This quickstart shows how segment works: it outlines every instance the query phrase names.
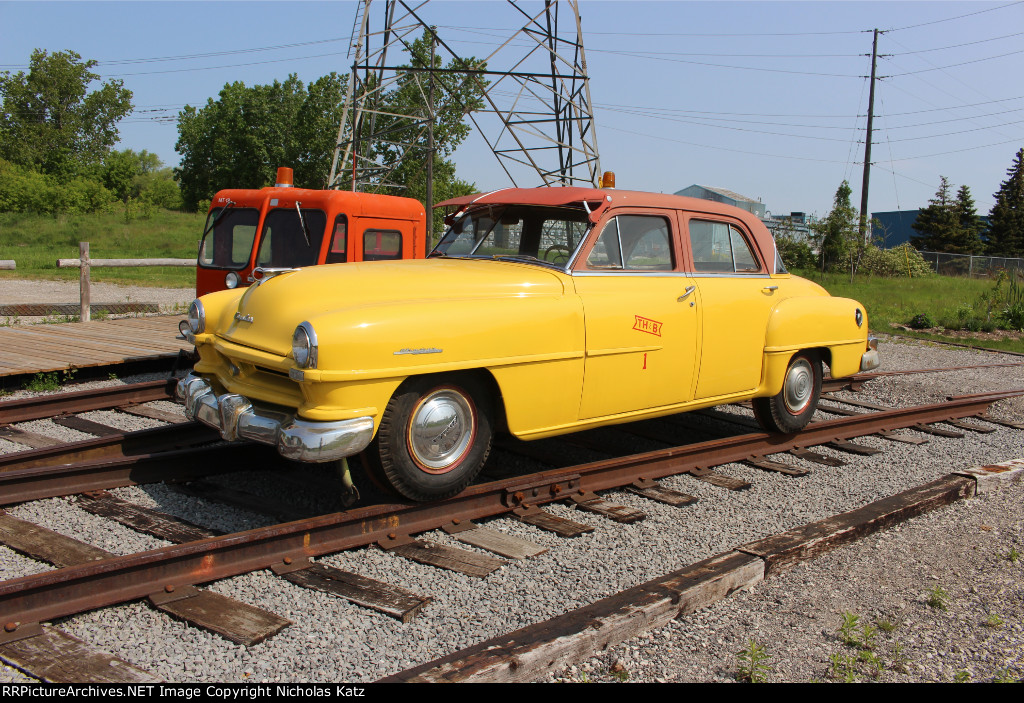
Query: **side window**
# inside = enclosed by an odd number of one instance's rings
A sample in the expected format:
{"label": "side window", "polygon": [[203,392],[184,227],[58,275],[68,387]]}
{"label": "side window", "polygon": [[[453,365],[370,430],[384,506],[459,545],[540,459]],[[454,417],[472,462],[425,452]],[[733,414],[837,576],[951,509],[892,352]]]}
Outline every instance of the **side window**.
{"label": "side window", "polygon": [[342,263],[347,262],[347,219],[345,215],[341,214],[336,217],[329,247],[327,253],[325,263]]}
{"label": "side window", "polygon": [[695,272],[740,273],[760,272],[759,264],[743,234],[736,228],[726,223],[696,220],[690,220],[689,225],[689,234],[694,263]]}
{"label": "side window", "polygon": [[621,245],[619,241],[618,218],[613,218],[604,228],[597,242],[591,251],[587,261],[588,268],[597,269],[622,269]]}
{"label": "side window", "polygon": [[363,260],[367,261],[400,259],[402,251],[402,235],[400,231],[394,230],[387,230],[367,229],[363,236]]}
{"label": "side window", "polygon": [[622,215],[614,218],[607,223],[587,259],[587,268],[640,271],[668,271],[673,269],[673,257],[669,225],[665,218],[658,216],[636,215]]}

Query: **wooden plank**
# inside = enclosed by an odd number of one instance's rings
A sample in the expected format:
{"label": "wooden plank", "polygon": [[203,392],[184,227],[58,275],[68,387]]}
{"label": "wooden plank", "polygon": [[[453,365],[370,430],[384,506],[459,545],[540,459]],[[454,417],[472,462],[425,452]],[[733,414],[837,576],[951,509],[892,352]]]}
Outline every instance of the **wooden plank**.
{"label": "wooden plank", "polygon": [[881,430],[875,433],[875,434],[891,441],[895,441],[917,445],[928,443],[930,440],[927,438],[914,437],[909,435],[899,434],[891,430]]}
{"label": "wooden plank", "polygon": [[792,530],[741,546],[739,550],[766,560],[766,578],[798,563],[912,517],[974,494],[975,482],[971,479],[950,475],[930,483],[875,502],[861,508],[814,522]]}
{"label": "wooden plank", "polygon": [[859,455],[870,456],[882,453],[882,450],[853,442],[845,440],[836,440],[826,444],[826,446],[842,451]]}
{"label": "wooden plank", "polygon": [[880,411],[892,410],[893,406],[886,406],[855,399],[847,399],[838,397],[830,393],[821,393],[821,398],[835,402],[850,405],[856,407],[860,407]]}
{"label": "wooden plank", "polygon": [[168,484],[171,489],[184,494],[230,505],[254,512],[273,516],[284,521],[290,521],[308,518],[312,516],[307,512],[297,510],[277,500],[267,498],[243,491],[229,488],[201,479],[184,484]]}
{"label": "wooden plank", "polygon": [[723,474],[707,468],[691,470],[687,473],[697,479],[717,486],[736,491],[749,489],[751,484],[743,480]]}
{"label": "wooden plank", "polygon": [[68,566],[106,559],[115,555],[103,550],[29,522],[14,517],[0,510],[0,541],[15,550],[36,559],[61,567]]}
{"label": "wooden plank", "polygon": [[486,555],[421,540],[412,540],[386,549],[391,552],[416,562],[450,570],[476,577],[482,578],[508,563]]}
{"label": "wooden plank", "polygon": [[643,512],[631,507],[614,504],[592,493],[587,493],[583,495],[575,495],[569,500],[580,509],[607,517],[617,522],[625,524],[631,524],[646,518],[648,516]]}
{"label": "wooden plank", "polygon": [[432,598],[419,595],[406,589],[322,564],[311,564],[306,568],[284,572],[279,575],[297,585],[326,593],[343,598],[355,604],[372,609],[406,623],[415,617]]}
{"label": "wooden plank", "polygon": [[49,683],[99,684],[106,683],[160,683],[162,679],[121,659],[87,644],[60,630],[50,627],[43,627],[40,633],[34,636],[0,644],[0,658],[42,682]]}
{"label": "wooden plank", "polygon": [[75,504],[91,513],[112,519],[133,529],[175,543],[190,542],[217,536],[219,533],[202,528],[179,518],[123,500],[105,491],[98,491],[92,493],[80,495]]}
{"label": "wooden plank", "polygon": [[125,431],[116,429],[107,425],[76,416],[72,415],[53,418],[51,421],[58,425],[81,432],[101,437],[120,435]]}
{"label": "wooden plank", "polygon": [[760,457],[756,457],[743,461],[744,464],[763,470],[781,473],[787,475],[797,477],[804,476],[810,473],[809,470],[792,466],[784,463]]}
{"label": "wooden plank", "polygon": [[447,525],[443,529],[460,541],[495,553],[507,558],[520,559],[533,557],[545,553],[547,549],[531,541],[474,524],[470,522],[457,525]]}
{"label": "wooden plank", "polygon": [[791,455],[801,459],[814,462],[825,466],[838,467],[844,466],[848,463],[838,458],[828,456],[805,448],[796,448],[789,451]]}
{"label": "wooden plank", "polygon": [[952,438],[964,438],[964,433],[951,430],[946,430],[933,425],[923,424],[916,424],[913,429],[917,431],[937,436]]}
{"label": "wooden plank", "polygon": [[667,488],[652,481],[650,485],[645,485],[639,486],[635,485],[627,487],[628,491],[652,500],[677,507],[684,507],[698,502],[697,498],[691,495],[672,489]]}
{"label": "wooden plank", "polygon": [[818,409],[820,412],[853,417],[851,416],[863,415],[864,413],[860,411],[843,408],[832,405],[823,405],[819,404]]}
{"label": "wooden plank", "polygon": [[557,534],[564,537],[576,537],[593,531],[594,527],[554,515],[535,506],[527,508],[518,508],[513,511],[512,516],[520,521]]}
{"label": "wooden plank", "polygon": [[132,405],[118,406],[117,410],[128,414],[157,420],[173,424],[180,424],[190,421],[185,417],[183,409],[174,411],[151,407],[144,404],[136,404]]}
{"label": "wooden plank", "polygon": [[995,417],[987,413],[976,415],[976,418],[995,424],[1015,429],[1024,429],[1024,423],[1004,419]]}
{"label": "wooden plank", "polygon": [[946,424],[966,430],[978,433],[986,434],[996,432],[995,428],[982,426],[968,423],[958,419],[944,420],[944,424]]}
{"label": "wooden plank", "polygon": [[651,629],[664,626],[673,620],[726,597],[737,590],[751,586],[763,578],[763,564],[760,559],[744,554],[729,552],[702,561],[568,613],[489,640],[381,680],[385,682],[479,682],[524,683],[539,679],[549,673],[585,659]]}
{"label": "wooden plank", "polygon": [[235,643],[250,646],[260,643],[290,625],[292,621],[246,603],[209,591],[201,590],[188,586],[180,588],[169,594],[163,592],[149,596],[151,604],[169,614],[214,632]]}
{"label": "wooden plank", "polygon": [[0,438],[2,438],[35,449],[58,446],[66,443],[61,440],[37,433],[24,430],[11,426],[2,426],[0,429]]}

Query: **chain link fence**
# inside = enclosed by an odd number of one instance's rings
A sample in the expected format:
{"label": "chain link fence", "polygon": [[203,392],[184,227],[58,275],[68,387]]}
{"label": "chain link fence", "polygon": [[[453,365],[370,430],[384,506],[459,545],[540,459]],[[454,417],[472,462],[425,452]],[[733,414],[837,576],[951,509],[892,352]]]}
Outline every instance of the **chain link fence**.
{"label": "chain link fence", "polygon": [[1014,270],[1019,273],[1024,272],[1024,259],[1016,258],[996,257],[920,251],[921,255],[938,274],[949,276],[960,276],[977,278],[994,277],[1002,270]]}

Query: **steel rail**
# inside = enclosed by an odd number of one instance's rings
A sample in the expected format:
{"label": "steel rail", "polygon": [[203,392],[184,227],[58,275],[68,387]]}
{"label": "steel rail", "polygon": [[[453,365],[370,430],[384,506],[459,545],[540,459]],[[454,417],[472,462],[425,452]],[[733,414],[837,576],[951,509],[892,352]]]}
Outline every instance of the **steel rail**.
{"label": "steel rail", "polygon": [[1024,389],[953,397],[945,403],[899,409],[813,423],[800,433],[787,435],[756,433],[545,471],[524,477],[475,485],[454,498],[430,504],[382,504],[252,530],[63,568],[0,583],[0,622],[9,633],[23,624],[35,623],[137,599],[166,590],[198,584],[266,568],[435,529],[453,522],[486,518],[566,498],[579,491],[589,492],[629,485],[635,481],[700,470],[746,458],[870,434],[881,429],[893,429],[970,416],[983,412],[995,401],[1024,394]]}
{"label": "steel rail", "polygon": [[173,399],[177,379],[171,379],[129,384],[107,388],[68,392],[45,396],[0,402],[0,424],[7,424],[114,407],[128,404]]}

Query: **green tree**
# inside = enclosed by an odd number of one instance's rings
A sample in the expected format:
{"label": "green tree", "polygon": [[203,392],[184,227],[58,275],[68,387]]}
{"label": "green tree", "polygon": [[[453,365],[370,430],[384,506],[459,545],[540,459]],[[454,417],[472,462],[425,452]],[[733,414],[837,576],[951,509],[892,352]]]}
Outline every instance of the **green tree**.
{"label": "green tree", "polygon": [[118,80],[109,80],[90,93],[89,86],[100,77],[89,70],[97,63],[91,60],[83,62],[78,54],[72,51],[49,53],[38,48],[31,56],[29,72],[0,72],[0,92],[3,108],[0,112],[0,156],[14,164],[33,168],[45,174],[67,176],[83,173],[101,163],[118,139],[117,123],[132,111],[132,93]]}
{"label": "green tree", "polygon": [[[336,132],[340,111],[314,115],[314,109],[301,110],[310,96],[302,82],[293,73],[283,82],[247,87],[241,82],[228,83],[220,92],[217,100],[209,99],[201,110],[187,104],[178,115],[179,138],[175,147],[182,156],[180,167],[176,170],[186,208],[194,209],[199,201],[210,198],[222,188],[259,188],[273,183],[278,166],[289,166],[297,171],[296,185],[303,187],[323,187],[327,173],[318,182],[306,182],[310,172],[307,162],[309,147],[302,145],[296,135],[300,133],[307,139],[312,132]],[[321,80],[336,82],[340,88],[342,79],[333,73]],[[299,123],[300,112],[304,115],[304,124]]]}
{"label": "green tree", "polygon": [[1014,163],[1007,172],[1008,176],[995,195],[995,203],[989,215],[989,228],[987,232],[987,253],[997,256],[1016,257],[1024,254],[1024,147],[1017,152]]}
{"label": "green tree", "polygon": [[128,149],[121,151],[111,151],[103,161],[102,180],[105,187],[115,194],[117,198],[125,202],[130,198],[138,198],[140,194],[142,177],[157,172],[163,164],[157,155],[145,150],[138,152]]}
{"label": "green tree", "polygon": [[985,228],[983,220],[978,216],[976,206],[968,186],[964,185],[958,190],[955,206],[960,231],[957,245],[959,253],[976,254],[983,252],[984,245],[981,239],[981,234]]}
{"label": "green tree", "polygon": [[918,216],[912,226],[921,235],[910,238],[911,244],[920,250],[944,252],[953,252],[960,228],[957,205],[952,196],[950,183],[945,176],[940,176],[940,187],[927,207],[920,210]]}
{"label": "green tree", "polygon": [[864,247],[859,236],[859,215],[851,204],[852,191],[848,182],[844,180],[836,191],[832,210],[821,220],[811,225],[811,229],[819,245],[819,259],[822,271],[850,269],[852,277]]}

